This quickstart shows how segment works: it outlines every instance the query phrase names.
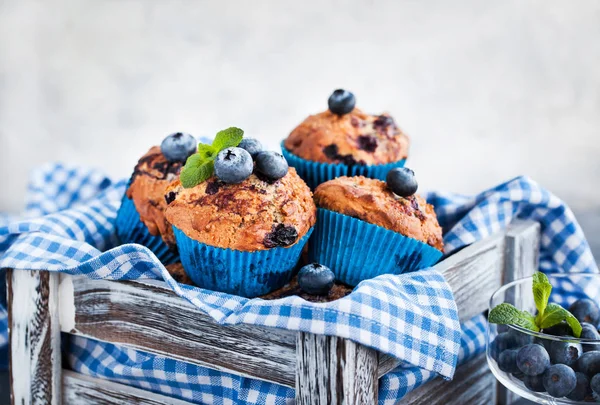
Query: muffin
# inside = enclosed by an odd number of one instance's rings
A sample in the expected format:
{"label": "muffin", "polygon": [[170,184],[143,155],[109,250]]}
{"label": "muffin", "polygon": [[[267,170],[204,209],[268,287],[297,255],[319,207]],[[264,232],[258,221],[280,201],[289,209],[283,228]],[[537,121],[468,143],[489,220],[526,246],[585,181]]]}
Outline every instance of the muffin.
{"label": "muffin", "polygon": [[148,247],[164,265],[176,262],[178,257],[175,239],[171,226],[165,219],[164,212],[167,206],[164,196],[166,187],[172,182],[177,180],[185,159],[196,150],[196,140],[189,134],[176,133],[168,136],[160,146],[153,146],[138,162],[130,179],[118,213],[115,224],[117,235],[122,243],[137,243]]}
{"label": "muffin", "polygon": [[281,287],[288,282],[316,221],[316,209],[310,190],[293,168],[289,168],[281,155],[274,152],[254,151],[254,158],[244,149],[237,147],[228,147],[218,152],[214,161],[208,165],[212,171],[209,176],[197,184],[189,183],[187,173],[182,172],[181,179],[167,187],[165,194],[168,205],[165,214],[167,221],[172,225],[179,250],[182,264],[186,272],[195,284],[203,288],[249,297],[254,297],[265,294]]}
{"label": "muffin", "polygon": [[[334,273],[337,279],[351,286],[356,286],[360,281],[384,274],[397,274],[418,270],[435,264],[443,254],[442,231],[432,206],[408,187],[395,193],[390,187],[390,179],[386,182],[361,176],[356,177],[342,177],[323,183],[315,190],[314,199],[318,209],[316,229],[309,248],[309,259],[329,267]],[[394,169],[391,176],[400,170],[404,173],[413,173],[408,169]]]}
{"label": "muffin", "polygon": [[291,166],[295,167],[299,174],[307,183],[313,189],[321,183],[337,177],[361,175],[384,180],[390,169],[403,166],[408,155],[409,139],[398,127],[390,114],[373,115],[365,113],[354,107],[355,101],[353,94],[343,90],[336,90],[330,97],[328,111],[310,116],[291,132],[282,145],[282,151]]}

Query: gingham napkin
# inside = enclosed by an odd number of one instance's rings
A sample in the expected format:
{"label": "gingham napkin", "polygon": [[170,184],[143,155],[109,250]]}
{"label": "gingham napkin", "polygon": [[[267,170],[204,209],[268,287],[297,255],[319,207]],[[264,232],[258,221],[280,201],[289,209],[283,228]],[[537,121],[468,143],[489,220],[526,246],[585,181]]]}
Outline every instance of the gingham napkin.
{"label": "gingham napkin", "polygon": [[[459,328],[455,305],[448,286],[439,274],[431,270],[399,276],[384,276],[362,283],[350,296],[326,305],[314,305],[294,296],[275,302],[246,299],[177,284],[150,251],[137,245],[116,246],[113,223],[124,188],[124,182],[113,184],[98,172],[55,165],[36,172],[30,188],[27,219],[0,226],[0,268],[49,270],[109,279],[163,278],[173,290],[221,323],[250,323],[346,337],[398,357],[404,364],[380,380],[380,403],[394,403],[406,393],[437,375],[452,377],[457,360],[465,361],[480,353],[484,345],[484,320],[479,316]],[[543,225],[541,267],[545,271],[597,271],[587,243],[570,210],[557,198],[526,178],[518,178],[473,197],[434,193],[428,195],[445,230],[446,253],[492,234],[508,224],[514,217],[538,220]],[[293,401],[294,390],[274,384],[240,377],[181,362],[79,337],[71,337],[67,360],[76,371],[114,380],[201,403],[287,403]]]}

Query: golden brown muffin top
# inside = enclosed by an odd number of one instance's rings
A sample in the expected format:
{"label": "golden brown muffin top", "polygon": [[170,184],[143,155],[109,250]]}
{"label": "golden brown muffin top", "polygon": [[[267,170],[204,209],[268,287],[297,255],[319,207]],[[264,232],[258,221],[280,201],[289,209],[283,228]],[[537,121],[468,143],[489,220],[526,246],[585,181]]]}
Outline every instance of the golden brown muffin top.
{"label": "golden brown muffin top", "polygon": [[299,126],[295,128],[284,142],[284,147],[293,154],[307,160],[326,163],[343,163],[350,166],[356,164],[386,164],[396,162],[407,158],[409,143],[409,138],[397,127],[393,118],[389,114],[375,115],[367,114],[356,108],[351,112],[341,116],[335,114],[328,110],[318,114],[309,116]]}
{"label": "golden brown muffin top", "polygon": [[166,198],[169,204],[165,213],[168,221],[192,239],[211,246],[244,251],[264,250],[281,246],[291,246],[304,236],[316,221],[316,208],[309,188],[297,174],[292,167],[283,178],[273,182],[264,180],[253,174],[239,184],[225,184],[214,176],[192,188],[183,188],[178,180],[166,190]]}
{"label": "golden brown muffin top", "polygon": [[151,234],[155,236],[161,235],[166,244],[170,246],[175,246],[175,241],[172,229],[170,225],[166,220],[164,216],[164,211],[167,206],[164,196],[166,187],[172,182],[177,179],[182,166],[181,162],[169,162],[163,155],[159,146],[153,146],[138,162],[134,170],[129,187],[126,193],[127,197],[133,200],[135,206],[140,216],[141,221],[145,224]]}
{"label": "golden brown muffin top", "polygon": [[347,177],[343,176],[321,184],[315,189],[314,198],[317,206],[362,220],[385,228],[426,243],[443,252],[442,232],[432,205],[427,204],[425,200],[416,194],[406,198],[398,196],[389,190],[385,182],[360,176],[354,177]]}

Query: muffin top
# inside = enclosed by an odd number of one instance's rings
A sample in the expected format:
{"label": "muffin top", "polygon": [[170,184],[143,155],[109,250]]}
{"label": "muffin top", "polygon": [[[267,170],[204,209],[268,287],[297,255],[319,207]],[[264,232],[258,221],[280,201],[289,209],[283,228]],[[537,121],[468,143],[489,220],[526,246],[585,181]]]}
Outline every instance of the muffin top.
{"label": "muffin top", "polygon": [[343,115],[337,115],[329,110],[315,115],[311,115],[295,128],[284,142],[284,147],[293,154],[307,160],[326,163],[342,163],[347,165],[362,164],[372,165],[393,163],[407,158],[409,143],[409,139],[396,125],[395,121],[389,114],[375,115],[366,114],[355,107],[351,112]]}
{"label": "muffin top", "polygon": [[167,188],[165,197],[169,204],[165,213],[167,220],[190,238],[211,246],[244,251],[254,251],[293,245],[306,234],[316,221],[316,208],[309,188],[297,174],[291,167],[286,175],[278,180],[272,181],[253,174],[238,184],[226,184],[214,175],[193,188],[184,188],[178,180]]}
{"label": "muffin top", "polygon": [[127,197],[133,200],[135,206],[140,216],[141,221],[145,224],[151,234],[155,236],[161,235],[164,241],[170,246],[175,246],[175,241],[172,229],[169,223],[165,220],[164,211],[167,206],[164,196],[166,187],[172,182],[177,179],[182,166],[181,162],[169,162],[162,153],[160,146],[154,146],[138,161],[131,178],[129,187],[126,193]]}
{"label": "muffin top", "polygon": [[362,220],[402,234],[425,243],[443,252],[442,232],[432,205],[426,203],[424,199],[416,194],[408,197],[400,197],[389,190],[385,182],[378,180],[358,176],[356,177],[340,177],[321,184],[315,189],[314,198],[317,206]]}

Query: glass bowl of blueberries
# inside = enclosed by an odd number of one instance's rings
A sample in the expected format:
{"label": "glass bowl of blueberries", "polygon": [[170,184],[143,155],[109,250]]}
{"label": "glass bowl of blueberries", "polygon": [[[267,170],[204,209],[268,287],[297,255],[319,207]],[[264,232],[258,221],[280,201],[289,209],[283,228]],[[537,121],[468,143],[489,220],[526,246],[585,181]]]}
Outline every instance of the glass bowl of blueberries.
{"label": "glass bowl of blueberries", "polygon": [[505,285],[496,291],[491,298],[488,316],[486,355],[489,366],[498,381],[510,390],[523,398],[542,404],[582,404],[600,401],[600,336],[598,329],[600,318],[600,274],[577,273],[545,275],[537,271],[532,277],[520,279]]}

